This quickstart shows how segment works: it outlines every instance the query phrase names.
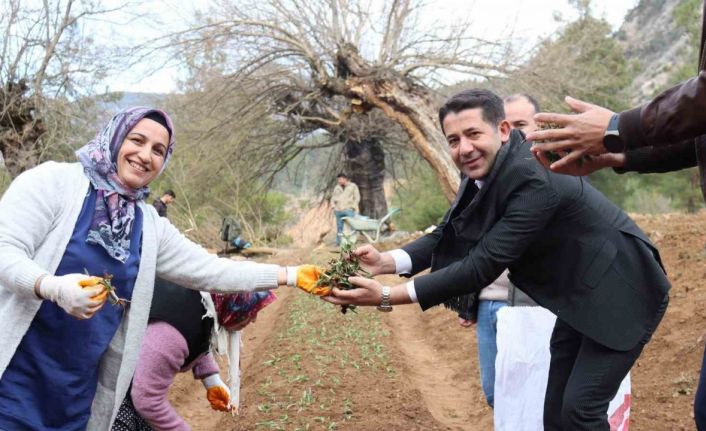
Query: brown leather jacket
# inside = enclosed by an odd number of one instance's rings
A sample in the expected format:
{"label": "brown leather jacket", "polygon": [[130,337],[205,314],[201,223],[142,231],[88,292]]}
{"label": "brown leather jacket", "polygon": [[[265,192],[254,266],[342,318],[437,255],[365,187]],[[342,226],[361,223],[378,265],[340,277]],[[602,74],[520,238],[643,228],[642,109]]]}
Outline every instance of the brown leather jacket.
{"label": "brown leather jacket", "polygon": [[665,91],[646,104],[620,113],[619,132],[626,149],[626,165],[617,172],[636,171],[643,173],[654,172],[668,172],[698,165],[700,172],[700,182],[702,193],[706,200],[706,3],[705,1],[700,50],[699,75]]}

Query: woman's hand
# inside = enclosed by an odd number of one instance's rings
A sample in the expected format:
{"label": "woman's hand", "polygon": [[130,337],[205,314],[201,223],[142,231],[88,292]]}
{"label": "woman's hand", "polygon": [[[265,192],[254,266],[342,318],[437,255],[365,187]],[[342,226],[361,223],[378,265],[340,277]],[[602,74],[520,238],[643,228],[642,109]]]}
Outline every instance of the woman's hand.
{"label": "woman's hand", "polygon": [[90,319],[105,303],[106,296],[104,286],[100,285],[81,287],[80,283],[91,279],[89,275],[75,273],[59,276],[55,276],[47,275],[40,280],[37,289],[38,296],[56,303],[69,314],[80,319]]}
{"label": "woman's hand", "polygon": [[214,374],[203,379],[202,381],[207,390],[207,398],[213,410],[228,412],[231,411],[230,400],[230,391],[226,385],[222,380],[219,374]]}
{"label": "woman's hand", "polygon": [[320,267],[313,265],[301,265],[299,266],[287,268],[288,285],[293,286],[313,295],[320,296],[326,296],[330,294],[331,288],[328,286],[317,286],[317,283],[323,271]]}

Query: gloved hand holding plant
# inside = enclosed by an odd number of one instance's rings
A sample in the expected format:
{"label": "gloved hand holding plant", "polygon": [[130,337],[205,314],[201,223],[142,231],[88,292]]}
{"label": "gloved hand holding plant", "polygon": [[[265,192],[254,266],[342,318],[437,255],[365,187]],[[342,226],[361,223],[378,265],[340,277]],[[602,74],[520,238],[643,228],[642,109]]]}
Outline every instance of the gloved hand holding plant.
{"label": "gloved hand holding plant", "polygon": [[329,286],[319,285],[318,282],[324,270],[314,265],[301,265],[294,267],[287,267],[288,280],[288,284],[296,287],[306,292],[316,296],[325,296],[330,295],[331,289]]}

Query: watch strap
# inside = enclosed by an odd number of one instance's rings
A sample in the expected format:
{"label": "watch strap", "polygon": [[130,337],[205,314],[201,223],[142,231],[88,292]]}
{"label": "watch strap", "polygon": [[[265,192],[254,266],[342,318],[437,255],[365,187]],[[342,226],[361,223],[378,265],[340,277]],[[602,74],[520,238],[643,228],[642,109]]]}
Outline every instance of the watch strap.
{"label": "watch strap", "polygon": [[391,288],[388,286],[383,286],[382,290],[381,299],[381,304],[376,308],[380,311],[387,312],[392,311],[392,306],[390,301],[391,297]]}

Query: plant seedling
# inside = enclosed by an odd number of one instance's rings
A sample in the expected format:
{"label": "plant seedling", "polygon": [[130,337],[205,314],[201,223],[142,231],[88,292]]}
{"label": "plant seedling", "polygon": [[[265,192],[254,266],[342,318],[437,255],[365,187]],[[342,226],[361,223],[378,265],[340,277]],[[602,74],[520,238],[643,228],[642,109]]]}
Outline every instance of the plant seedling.
{"label": "plant seedling", "polygon": [[[341,248],[339,257],[329,261],[328,266],[321,275],[316,284],[317,287],[330,286],[345,290],[349,290],[357,288],[349,282],[348,278],[352,276],[361,276],[371,278],[371,274],[360,266],[359,258],[352,253],[352,245],[348,243],[344,243]],[[341,305],[341,311],[344,315],[349,309],[355,311],[356,305]]]}

